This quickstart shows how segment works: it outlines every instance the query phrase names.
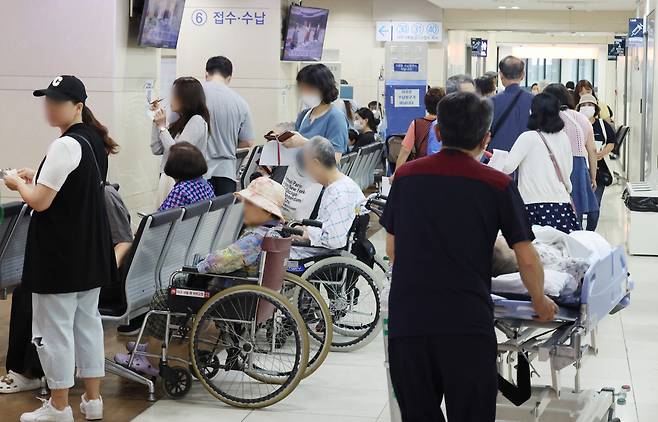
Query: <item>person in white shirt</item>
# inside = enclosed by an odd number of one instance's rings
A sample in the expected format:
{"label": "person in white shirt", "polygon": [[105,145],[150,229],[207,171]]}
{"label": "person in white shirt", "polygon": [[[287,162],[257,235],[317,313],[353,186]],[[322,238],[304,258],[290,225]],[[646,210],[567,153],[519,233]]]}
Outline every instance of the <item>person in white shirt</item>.
{"label": "person in white shirt", "polygon": [[323,253],[322,248],[333,250],[343,248],[347,243],[349,230],[360,210],[361,205],[365,202],[365,197],[357,184],[350,178],[338,170],[334,149],[331,142],[325,138],[316,135],[306,143],[302,149],[304,170],[317,182],[323,186],[324,190],[316,219],[323,223],[322,228],[314,227],[306,227],[304,236],[295,240],[309,243],[312,248],[294,247],[291,252],[291,258],[299,259]]}
{"label": "person in white shirt", "polygon": [[560,104],[558,99],[548,94],[538,94],[533,98],[528,126],[530,130],[520,135],[510,151],[502,171],[509,175],[518,169],[518,187],[525,204],[529,219],[532,225],[550,226],[567,233],[581,229],[571,202],[572,185],[570,178],[573,167],[572,145],[564,130],[564,123],[560,116]]}

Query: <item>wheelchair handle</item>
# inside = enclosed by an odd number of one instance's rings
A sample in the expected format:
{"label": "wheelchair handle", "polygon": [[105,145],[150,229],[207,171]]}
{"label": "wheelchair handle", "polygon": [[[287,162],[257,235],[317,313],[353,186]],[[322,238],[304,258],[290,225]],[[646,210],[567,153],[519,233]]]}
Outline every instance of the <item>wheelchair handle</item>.
{"label": "wheelchair handle", "polygon": [[323,223],[320,221],[307,219],[303,219],[300,224],[303,226],[312,227],[322,228],[323,227]]}
{"label": "wheelchair handle", "polygon": [[282,227],[280,230],[281,234],[285,236],[288,235],[293,235],[302,236],[305,234],[304,233],[303,229],[296,228],[290,227]]}
{"label": "wheelchair handle", "polygon": [[385,200],[373,199],[374,200],[370,200],[370,204],[378,207],[383,208],[386,206],[386,202]]}

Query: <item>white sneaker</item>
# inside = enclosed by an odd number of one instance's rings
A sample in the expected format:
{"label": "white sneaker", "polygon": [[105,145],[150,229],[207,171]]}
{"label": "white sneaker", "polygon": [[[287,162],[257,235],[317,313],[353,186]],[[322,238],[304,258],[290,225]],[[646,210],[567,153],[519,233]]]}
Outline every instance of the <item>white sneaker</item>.
{"label": "white sneaker", "polygon": [[87,400],[84,394],[81,397],[80,410],[82,414],[86,416],[86,420],[90,421],[103,419],[103,405],[102,396],[98,399],[94,400]]}
{"label": "white sneaker", "polygon": [[42,402],[42,406],[33,412],[23,413],[20,418],[20,422],[74,422],[71,406],[67,406],[64,410],[58,410],[52,406],[51,401],[39,398]]}
{"label": "white sneaker", "polygon": [[0,393],[3,394],[15,393],[19,392],[39,389],[41,386],[41,380],[28,378],[20,374],[10,370],[4,377],[0,379]]}

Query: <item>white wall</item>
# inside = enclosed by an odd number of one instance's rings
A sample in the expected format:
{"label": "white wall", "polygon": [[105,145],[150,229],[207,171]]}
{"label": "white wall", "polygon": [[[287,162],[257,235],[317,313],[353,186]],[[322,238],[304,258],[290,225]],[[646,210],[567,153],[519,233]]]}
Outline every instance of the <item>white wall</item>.
{"label": "white wall", "polygon": [[[177,52],[177,76],[194,76],[204,81],[206,60],[211,56],[224,55],[232,60],[234,67],[234,74],[231,84],[248,102],[254,115],[257,138],[272,129],[278,121],[291,118],[278,112],[283,106],[283,92],[290,83],[286,69],[294,64],[280,64],[281,28],[281,0],[251,0],[239,2],[232,0],[187,0],[185,8]],[[216,25],[212,21],[214,11],[232,11],[235,15],[247,12],[266,12],[265,25],[239,23]],[[208,14],[208,21],[203,25],[195,25],[192,20],[192,13],[197,10],[202,10]]]}
{"label": "white wall", "polygon": [[[143,115],[142,88],[144,78],[155,79],[155,49],[128,48],[128,2],[101,0],[25,0],[18,2],[7,2],[3,6],[3,23],[0,27],[0,58],[0,102],[6,106],[0,116],[0,167],[37,167],[50,142],[59,135],[58,130],[49,127],[42,114],[42,101],[31,96],[34,89],[45,88],[54,77],[61,74],[73,74],[81,78],[86,85],[89,98],[88,104],[99,120],[108,126],[111,134],[122,147],[122,152],[111,160],[110,180],[119,182],[130,206],[138,207],[150,197],[153,158],[148,147],[148,132],[138,116]],[[2,200],[17,196],[4,190]],[[72,16],[85,18],[76,18],[73,26]]]}
{"label": "white wall", "polygon": [[[392,20],[405,21],[443,21],[443,10],[425,0],[407,0],[403,1],[389,0],[308,0],[303,3],[307,6],[330,8],[329,20],[325,43],[325,49],[338,50],[342,69],[341,77],[354,86],[355,99],[361,106],[376,98],[378,79],[385,60],[384,43],[375,41],[375,22]],[[429,43],[428,56],[428,81],[430,85],[445,86],[445,54],[444,43]],[[384,89],[382,84],[379,91]]]}

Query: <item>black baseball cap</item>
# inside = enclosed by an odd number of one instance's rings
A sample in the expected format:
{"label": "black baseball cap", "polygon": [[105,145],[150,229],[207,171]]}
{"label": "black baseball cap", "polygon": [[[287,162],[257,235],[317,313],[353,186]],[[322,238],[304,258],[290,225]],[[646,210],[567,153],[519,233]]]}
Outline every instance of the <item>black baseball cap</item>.
{"label": "black baseball cap", "polygon": [[83,82],[74,76],[68,75],[62,75],[53,79],[48,88],[34,91],[33,94],[36,97],[46,96],[57,101],[71,101],[84,103],[87,98],[86,90]]}

